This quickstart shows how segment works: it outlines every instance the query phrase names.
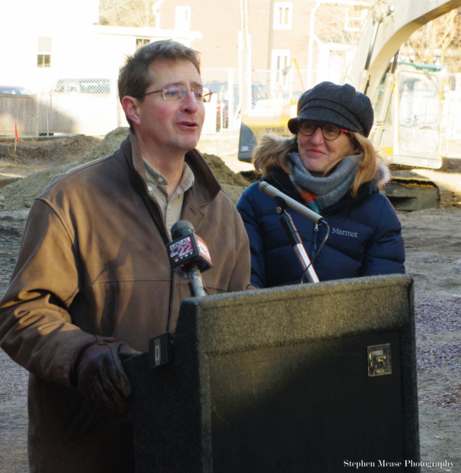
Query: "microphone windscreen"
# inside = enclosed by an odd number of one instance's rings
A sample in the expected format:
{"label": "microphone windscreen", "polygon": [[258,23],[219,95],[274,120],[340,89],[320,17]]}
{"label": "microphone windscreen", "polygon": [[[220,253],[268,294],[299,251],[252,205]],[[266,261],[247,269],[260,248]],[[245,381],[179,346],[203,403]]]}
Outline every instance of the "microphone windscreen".
{"label": "microphone windscreen", "polygon": [[184,220],[180,220],[173,225],[171,229],[172,239],[175,240],[182,238],[191,233],[195,233],[194,227],[192,225],[189,221]]}

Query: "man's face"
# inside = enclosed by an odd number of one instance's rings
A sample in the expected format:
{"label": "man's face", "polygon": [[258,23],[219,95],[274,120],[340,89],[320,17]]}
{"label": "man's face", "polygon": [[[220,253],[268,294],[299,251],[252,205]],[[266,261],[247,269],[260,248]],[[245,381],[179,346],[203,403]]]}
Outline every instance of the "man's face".
{"label": "man's face", "polygon": [[138,103],[138,120],[137,127],[142,139],[152,153],[159,153],[158,156],[171,156],[184,154],[195,148],[199,140],[205,116],[205,109],[203,103],[197,103],[190,89],[203,85],[198,71],[190,61],[184,60],[177,61],[165,60],[153,62],[149,68],[154,81],[145,92],[149,92],[175,85],[180,85],[189,89],[186,97],[182,99],[165,101],[162,92],[146,95],[143,101]]}

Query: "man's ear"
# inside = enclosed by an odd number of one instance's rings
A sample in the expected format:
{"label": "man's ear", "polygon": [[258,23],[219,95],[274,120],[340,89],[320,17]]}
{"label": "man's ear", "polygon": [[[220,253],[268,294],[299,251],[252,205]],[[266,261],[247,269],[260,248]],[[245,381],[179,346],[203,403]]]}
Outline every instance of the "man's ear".
{"label": "man's ear", "polygon": [[126,116],[133,123],[138,125],[140,124],[139,109],[139,102],[136,98],[129,96],[124,96],[121,103]]}

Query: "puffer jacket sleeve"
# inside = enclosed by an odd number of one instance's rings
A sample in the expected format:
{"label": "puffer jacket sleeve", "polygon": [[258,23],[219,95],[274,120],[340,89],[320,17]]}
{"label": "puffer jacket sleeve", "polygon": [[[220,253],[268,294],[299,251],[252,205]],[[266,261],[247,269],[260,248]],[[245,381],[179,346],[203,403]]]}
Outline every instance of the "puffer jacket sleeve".
{"label": "puffer jacket sleeve", "polygon": [[36,200],[33,205],[27,222],[19,255],[9,288],[0,302],[0,345],[11,358],[37,376],[70,387],[69,376],[76,347],[94,337],[72,324],[71,317],[68,310],[79,290],[78,260],[73,233],[46,200]]}
{"label": "puffer jacket sleeve", "polygon": [[405,266],[404,268],[405,256],[404,244],[401,232],[401,225],[395,211],[387,198],[381,194],[378,195],[381,201],[381,208],[376,210],[380,213],[377,227],[369,245],[365,250],[362,263],[361,276],[381,275],[398,273],[405,274]]}
{"label": "puffer jacket sleeve", "polygon": [[261,216],[258,210],[257,200],[254,194],[257,190],[256,185],[252,185],[243,193],[237,205],[237,209],[241,216],[250,242],[251,260],[251,284],[256,287],[261,288],[266,287],[266,280],[265,249],[264,240],[261,227],[259,221]]}

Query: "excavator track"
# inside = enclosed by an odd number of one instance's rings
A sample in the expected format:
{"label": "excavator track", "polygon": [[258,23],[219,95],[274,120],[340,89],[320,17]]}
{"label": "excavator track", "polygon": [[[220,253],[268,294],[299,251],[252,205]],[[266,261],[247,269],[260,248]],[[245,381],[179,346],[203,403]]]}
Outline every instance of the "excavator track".
{"label": "excavator track", "polygon": [[420,210],[426,208],[461,208],[461,173],[448,173],[441,171],[435,171],[427,169],[414,169],[410,171],[393,171],[391,181],[384,192],[389,198],[397,210],[409,211]]}

